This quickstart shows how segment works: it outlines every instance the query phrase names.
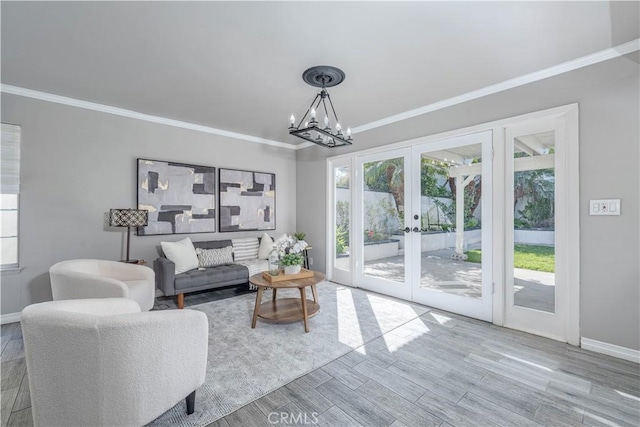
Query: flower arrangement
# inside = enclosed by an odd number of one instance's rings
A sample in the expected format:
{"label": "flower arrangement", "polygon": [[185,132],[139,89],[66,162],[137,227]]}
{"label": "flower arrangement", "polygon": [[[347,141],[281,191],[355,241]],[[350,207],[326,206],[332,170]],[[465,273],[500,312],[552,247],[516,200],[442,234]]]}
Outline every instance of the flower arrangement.
{"label": "flower arrangement", "polygon": [[[302,253],[308,245],[305,241],[299,238],[295,239],[290,235],[284,234],[274,243],[280,255],[280,262],[281,266],[285,267],[285,274],[294,274],[298,272],[300,268],[304,263],[304,258]],[[295,233],[299,237],[304,236],[304,233]]]}

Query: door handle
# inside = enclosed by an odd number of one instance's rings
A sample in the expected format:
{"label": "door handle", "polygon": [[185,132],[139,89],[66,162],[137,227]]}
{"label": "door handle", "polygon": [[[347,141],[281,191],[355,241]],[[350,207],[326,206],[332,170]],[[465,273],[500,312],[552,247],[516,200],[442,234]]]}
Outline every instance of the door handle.
{"label": "door handle", "polygon": [[413,230],[413,232],[421,232],[421,229],[417,227],[414,227]]}
{"label": "door handle", "polygon": [[411,228],[409,227],[405,227],[403,231],[406,233],[407,233],[411,232]]}

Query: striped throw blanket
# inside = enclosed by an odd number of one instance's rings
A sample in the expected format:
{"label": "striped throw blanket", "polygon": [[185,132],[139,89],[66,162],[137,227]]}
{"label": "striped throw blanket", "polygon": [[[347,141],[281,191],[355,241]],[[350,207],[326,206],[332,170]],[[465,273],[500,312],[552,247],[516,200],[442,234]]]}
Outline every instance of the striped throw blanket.
{"label": "striped throw blanket", "polygon": [[234,255],[234,260],[237,264],[241,261],[258,259],[259,243],[257,238],[242,238],[240,239],[232,239],[232,243]]}
{"label": "striped throw blanket", "polygon": [[[253,259],[254,260],[249,260],[237,262],[237,264],[242,265],[248,268],[249,272],[249,276],[267,271],[268,271],[269,267],[267,260]],[[253,285],[249,283],[249,290],[255,290],[258,288]]]}

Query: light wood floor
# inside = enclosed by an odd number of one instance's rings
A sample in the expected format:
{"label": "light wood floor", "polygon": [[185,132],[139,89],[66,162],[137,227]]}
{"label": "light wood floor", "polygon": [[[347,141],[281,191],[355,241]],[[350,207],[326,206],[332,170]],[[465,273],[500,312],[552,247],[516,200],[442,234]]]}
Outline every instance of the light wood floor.
{"label": "light wood floor", "polygon": [[[233,426],[313,425],[324,426],[500,426],[566,426],[571,425],[640,426],[640,365],[587,351],[568,345],[433,309],[421,317],[310,373],[249,404],[210,426]],[[32,426],[28,384],[21,332],[18,323],[1,326],[2,396],[2,425]],[[199,295],[197,303],[233,296],[233,290],[217,294],[213,291]]]}
{"label": "light wood floor", "polygon": [[273,420],[294,420],[306,425],[315,420],[319,426],[540,426],[575,426],[579,425],[612,426],[640,426],[640,365],[587,351],[572,346],[433,309],[417,320],[405,325],[247,405],[209,426],[269,426]]}

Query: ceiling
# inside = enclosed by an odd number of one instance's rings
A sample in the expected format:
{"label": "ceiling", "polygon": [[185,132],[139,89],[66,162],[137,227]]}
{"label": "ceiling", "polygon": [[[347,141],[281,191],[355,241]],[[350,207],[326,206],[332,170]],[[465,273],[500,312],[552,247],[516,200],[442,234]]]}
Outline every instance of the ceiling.
{"label": "ceiling", "polygon": [[606,49],[638,38],[638,3],[577,2],[215,2],[1,2],[2,83],[292,144],[300,143],[286,131],[290,114],[300,115],[315,95],[315,89],[302,82],[302,71],[314,65],[334,65],[345,71],[347,79],[329,92],[344,126],[352,128]]}

